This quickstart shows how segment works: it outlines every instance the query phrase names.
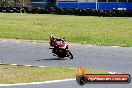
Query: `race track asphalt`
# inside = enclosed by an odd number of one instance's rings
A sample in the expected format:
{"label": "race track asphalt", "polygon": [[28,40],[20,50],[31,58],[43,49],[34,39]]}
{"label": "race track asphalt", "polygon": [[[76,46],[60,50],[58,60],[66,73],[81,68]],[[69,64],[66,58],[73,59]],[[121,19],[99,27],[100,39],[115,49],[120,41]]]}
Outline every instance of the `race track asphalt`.
{"label": "race track asphalt", "polygon": [[[96,46],[82,45],[70,44],[69,47],[74,56],[74,59],[72,60],[68,58],[63,59],[59,60],[54,57],[49,49],[49,44],[47,43],[34,43],[24,42],[4,41],[0,41],[0,63],[9,64],[17,64],[26,65],[45,66],[62,66],[72,68],[76,68],[80,66],[81,64],[84,68],[91,69],[98,69],[110,71],[120,73],[126,73],[132,75],[132,47],[114,47],[108,46],[110,47],[104,46]],[[77,82],[73,81],[70,81],[66,82],[55,83],[47,84],[35,85],[15,86],[11,86],[7,88],[60,88],[80,88],[80,86],[75,83]],[[126,88],[132,88],[132,84],[121,84],[123,85],[117,84],[108,84],[110,85],[102,84],[104,85],[98,84],[89,84],[82,87],[83,88]],[[0,88],[4,88],[5,87],[0,87]]]}

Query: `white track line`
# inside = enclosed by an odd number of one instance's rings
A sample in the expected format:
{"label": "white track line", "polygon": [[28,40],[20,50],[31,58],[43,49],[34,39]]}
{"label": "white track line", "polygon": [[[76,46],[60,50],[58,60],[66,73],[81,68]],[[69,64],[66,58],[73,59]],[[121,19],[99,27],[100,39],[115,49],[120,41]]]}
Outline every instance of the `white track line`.
{"label": "white track line", "polygon": [[34,67],[36,66],[30,65],[25,65],[23,66],[30,67]]}
{"label": "white track line", "polygon": [[111,46],[114,47],[120,47],[118,46]]}
{"label": "white track line", "polygon": [[1,41],[6,42],[8,40],[3,40]]}
{"label": "white track line", "polygon": [[13,66],[18,66],[18,64],[9,64]]}
{"label": "white track line", "polygon": [[45,66],[37,66],[43,68],[43,67],[47,67]]}
{"label": "white track line", "polygon": [[76,79],[66,79],[62,80],[54,80],[41,82],[35,82],[27,83],[23,83],[11,84],[0,84],[0,86],[15,86],[26,85],[39,84],[45,84],[54,83],[63,82],[70,81],[74,81]]}
{"label": "white track line", "polygon": [[20,43],[22,41],[16,41],[14,42]]}
{"label": "white track line", "polygon": [[120,74],[122,73],[112,72],[110,71],[107,73],[112,74]]}

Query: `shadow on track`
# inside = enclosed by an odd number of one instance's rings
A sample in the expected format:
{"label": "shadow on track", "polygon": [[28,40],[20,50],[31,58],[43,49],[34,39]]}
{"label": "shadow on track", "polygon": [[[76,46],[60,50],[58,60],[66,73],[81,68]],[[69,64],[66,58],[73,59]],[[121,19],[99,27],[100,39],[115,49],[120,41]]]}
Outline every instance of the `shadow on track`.
{"label": "shadow on track", "polygon": [[68,60],[64,58],[59,58],[61,59],[57,58],[46,58],[48,59],[44,59],[36,60],[37,61],[41,61],[45,60],[46,61],[59,60]]}

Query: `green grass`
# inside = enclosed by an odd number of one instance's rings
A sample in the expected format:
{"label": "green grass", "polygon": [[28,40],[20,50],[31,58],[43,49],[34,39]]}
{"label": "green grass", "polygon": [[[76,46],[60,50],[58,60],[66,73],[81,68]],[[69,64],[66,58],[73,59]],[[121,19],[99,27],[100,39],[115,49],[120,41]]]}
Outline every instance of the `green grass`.
{"label": "green grass", "polygon": [[99,17],[79,16],[65,15],[39,14],[5,14],[1,13],[0,16],[0,37],[3,38],[10,38],[21,39],[40,40],[48,40],[49,36],[52,34],[58,36],[56,37],[61,37],[65,36],[68,42],[86,43],[88,44],[99,45],[112,46],[110,45],[117,46],[115,45],[122,46],[132,46],[132,18],[126,17]]}
{"label": "green grass", "polygon": [[[32,67],[16,66],[4,65],[0,65],[0,84],[7,84],[22,83],[37,82],[52,80],[64,79],[75,78],[77,71],[77,69],[72,69],[61,67],[43,67],[45,68],[39,67]],[[108,74],[108,72],[107,71],[99,70],[87,70],[87,73],[92,74],[96,74],[94,73],[101,74]]]}

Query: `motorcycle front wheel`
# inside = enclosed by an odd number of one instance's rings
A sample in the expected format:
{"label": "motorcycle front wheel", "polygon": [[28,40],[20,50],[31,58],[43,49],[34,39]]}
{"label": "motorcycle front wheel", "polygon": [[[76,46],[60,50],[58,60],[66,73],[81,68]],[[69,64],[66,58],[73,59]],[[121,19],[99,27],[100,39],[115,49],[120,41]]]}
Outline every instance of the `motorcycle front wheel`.
{"label": "motorcycle front wheel", "polygon": [[68,50],[67,54],[70,59],[73,59],[73,56],[71,52],[69,51]]}

